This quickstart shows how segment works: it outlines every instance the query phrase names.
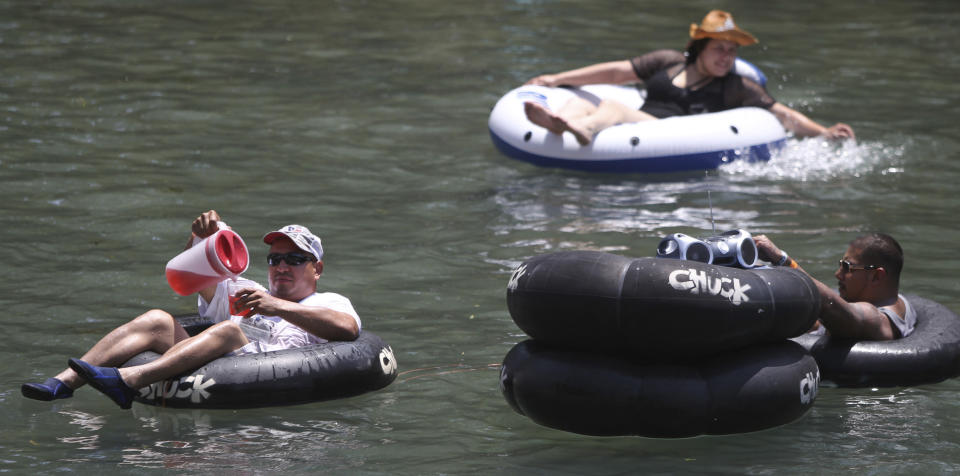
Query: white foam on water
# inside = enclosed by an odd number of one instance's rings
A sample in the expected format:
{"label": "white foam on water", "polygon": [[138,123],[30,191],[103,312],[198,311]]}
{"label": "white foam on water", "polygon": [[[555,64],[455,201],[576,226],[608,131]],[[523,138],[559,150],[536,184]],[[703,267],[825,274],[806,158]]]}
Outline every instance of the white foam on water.
{"label": "white foam on water", "polygon": [[720,167],[719,174],[734,181],[783,180],[806,182],[825,182],[840,178],[858,177],[867,174],[878,172],[885,174],[903,172],[901,161],[904,154],[905,144],[893,145],[877,142],[857,142],[849,140],[836,142],[821,138],[811,138],[799,140],[790,139],[784,148],[774,153],[769,162],[756,162],[736,161]]}

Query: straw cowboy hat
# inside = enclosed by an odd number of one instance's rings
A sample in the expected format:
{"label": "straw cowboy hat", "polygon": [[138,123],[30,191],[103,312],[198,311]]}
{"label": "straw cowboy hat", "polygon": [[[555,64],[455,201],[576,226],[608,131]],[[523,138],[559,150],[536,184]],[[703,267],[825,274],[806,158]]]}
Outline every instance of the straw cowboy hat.
{"label": "straw cowboy hat", "polygon": [[727,12],[719,10],[711,10],[704,18],[701,24],[692,23],[690,27],[690,37],[695,40],[706,38],[713,38],[732,41],[741,46],[751,45],[759,42],[754,36],[736,26],[731,14]]}

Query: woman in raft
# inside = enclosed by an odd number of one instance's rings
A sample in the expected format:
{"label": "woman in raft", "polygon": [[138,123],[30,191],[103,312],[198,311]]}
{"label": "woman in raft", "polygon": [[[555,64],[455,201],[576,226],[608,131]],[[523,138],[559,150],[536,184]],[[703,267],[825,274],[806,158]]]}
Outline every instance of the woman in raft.
{"label": "woman in raft", "polygon": [[825,127],[773,99],[761,85],[732,71],[739,47],[758,43],[754,36],[736,26],[730,13],[714,9],[706,15],[700,25],[690,24],[690,40],[684,53],[674,50],[659,50],[628,60],[601,63],[555,74],[540,75],[525,84],[555,87],[562,85],[574,86],[603,83],[622,84],[644,81],[648,96],[640,110],[634,110],[615,100],[602,100],[598,106],[583,98],[573,98],[555,113],[534,102],[525,102],[525,114],[530,121],[556,134],[570,131],[581,145],[588,145],[599,131],[617,124],[659,119],[674,116],[714,112],[740,107],[761,107],[773,113],[787,130],[799,137],[823,136],[832,139],[856,138],[852,128],[844,122]]}

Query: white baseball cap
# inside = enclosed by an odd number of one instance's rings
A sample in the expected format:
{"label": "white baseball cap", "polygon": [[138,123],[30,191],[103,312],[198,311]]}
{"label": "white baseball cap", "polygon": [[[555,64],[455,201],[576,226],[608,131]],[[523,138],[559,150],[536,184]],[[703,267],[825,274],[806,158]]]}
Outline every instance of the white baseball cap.
{"label": "white baseball cap", "polygon": [[284,236],[290,239],[298,248],[311,254],[319,261],[323,258],[323,250],[320,238],[315,235],[306,227],[296,224],[292,224],[283,227],[278,230],[266,234],[263,238],[264,243],[271,244],[279,237]]}

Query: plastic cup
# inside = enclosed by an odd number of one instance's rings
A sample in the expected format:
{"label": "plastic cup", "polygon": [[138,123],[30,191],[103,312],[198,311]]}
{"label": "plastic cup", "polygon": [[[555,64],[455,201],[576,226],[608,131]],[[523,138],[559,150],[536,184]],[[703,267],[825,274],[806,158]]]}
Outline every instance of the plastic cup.
{"label": "plastic cup", "polygon": [[230,229],[220,229],[215,233],[174,257],[166,265],[166,277],[169,285],[177,294],[186,296],[211,286],[225,279],[235,278],[247,270],[249,262],[249,256],[247,248],[241,237]]}
{"label": "plastic cup", "polygon": [[229,305],[229,309],[231,316],[238,316],[246,319],[254,310],[251,308],[243,308],[239,307],[237,294],[244,289],[250,289],[250,288],[262,290],[266,289],[254,282],[250,281],[242,281],[230,280],[227,284],[228,299]]}

